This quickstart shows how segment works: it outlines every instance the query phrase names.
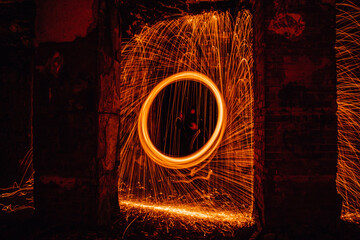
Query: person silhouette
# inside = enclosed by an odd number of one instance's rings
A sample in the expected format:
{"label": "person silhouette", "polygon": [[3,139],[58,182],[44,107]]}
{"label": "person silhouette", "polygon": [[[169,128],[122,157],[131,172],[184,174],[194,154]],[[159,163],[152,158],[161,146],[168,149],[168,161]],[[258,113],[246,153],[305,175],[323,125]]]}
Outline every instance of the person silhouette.
{"label": "person silhouette", "polygon": [[192,153],[199,149],[205,143],[206,137],[204,123],[203,119],[198,117],[196,113],[195,107],[191,107],[187,115],[180,112],[176,120],[176,127],[181,130],[180,137],[180,155],[187,155]]}

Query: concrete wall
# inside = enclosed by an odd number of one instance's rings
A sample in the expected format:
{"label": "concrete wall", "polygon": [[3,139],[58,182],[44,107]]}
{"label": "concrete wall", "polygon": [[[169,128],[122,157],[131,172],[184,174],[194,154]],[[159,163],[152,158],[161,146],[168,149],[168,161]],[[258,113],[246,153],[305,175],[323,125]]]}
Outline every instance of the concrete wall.
{"label": "concrete wall", "polygon": [[336,191],[335,177],[337,160],[336,73],[334,45],[335,41],[335,1],[275,1],[254,1],[254,13],[255,101],[255,197],[261,221],[266,230],[270,232],[293,232],[305,230],[302,234],[306,234],[307,229],[321,228],[333,230],[339,220],[341,203]]}

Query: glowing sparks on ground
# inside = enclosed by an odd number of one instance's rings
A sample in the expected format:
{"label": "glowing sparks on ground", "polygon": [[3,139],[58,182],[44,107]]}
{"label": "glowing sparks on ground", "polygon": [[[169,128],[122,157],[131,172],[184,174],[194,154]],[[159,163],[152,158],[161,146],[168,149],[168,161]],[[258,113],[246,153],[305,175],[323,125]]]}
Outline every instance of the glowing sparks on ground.
{"label": "glowing sparks on ground", "polygon": [[337,96],[338,109],[337,113],[338,119],[338,168],[337,181],[338,191],[344,199],[343,203],[342,218],[349,221],[359,221],[360,217],[360,161],[359,159],[360,153],[360,80],[359,76],[360,72],[360,7],[351,1],[347,1],[337,4],[338,13],[337,16],[336,46],[337,66],[337,79],[338,83],[337,88]]}
{"label": "glowing sparks on ground", "polygon": [[[226,121],[226,109],[223,98],[217,87],[209,78],[202,74],[195,72],[182,72],[173,75],[160,82],[150,93],[148,97],[145,101],[141,109],[138,122],[138,132],[140,141],[143,148],[148,157],[158,164],[167,168],[180,169],[194,167],[205,160],[209,159],[212,154],[218,147],[224,133]],[[147,125],[150,108],[155,98],[164,88],[173,83],[190,79],[199,82],[209,88],[214,95],[217,103],[218,113],[218,117],[215,129],[210,139],[197,151],[189,155],[181,157],[174,157],[161,153],[152,143],[148,131],[148,127]]]}
{"label": "glowing sparks on ground", "polygon": [[[150,27],[145,27],[142,32],[129,41],[123,48],[120,66],[120,78],[118,82],[118,102],[113,103],[120,106],[122,128],[120,134],[122,138],[119,151],[120,156],[118,192],[120,207],[127,203],[133,207],[145,208],[158,214],[165,209],[169,212],[179,212],[197,217],[197,221],[209,222],[210,216],[222,219],[220,211],[234,217],[249,214],[248,217],[238,217],[241,223],[245,218],[252,224],[251,216],[253,200],[253,137],[252,46],[252,38],[251,13],[242,10],[234,20],[229,13],[210,12],[197,15],[188,15],[177,19],[160,22]],[[148,116],[142,115],[140,109],[153,90],[165,79],[176,74],[190,71],[199,73],[213,81],[219,93],[195,81],[194,76],[188,76],[182,81],[178,81],[159,89],[146,108],[149,112]],[[174,163],[151,160],[141,146],[144,142],[138,138],[137,119],[140,119],[140,136],[148,131],[148,138],[158,150],[160,154],[175,157]],[[195,154],[209,144],[218,145],[218,149],[212,153],[204,152],[206,158],[191,164],[187,163],[181,166],[176,165],[176,159]],[[222,105],[226,106],[227,114],[225,127],[218,124],[225,110]],[[222,140],[218,137],[213,141],[211,136],[215,136],[224,131]],[[218,104],[222,94],[224,104]],[[235,224],[235,219],[226,224]],[[147,125],[149,129],[143,129],[142,125]]]}
{"label": "glowing sparks on ground", "polygon": [[5,212],[6,213],[10,213],[28,209],[34,210],[33,185],[34,187],[34,172],[32,168],[33,158],[33,149],[31,148],[26,154],[24,158],[20,162],[20,167],[22,171],[22,176],[19,184],[15,181],[12,187],[4,188],[0,188],[0,215]]}
{"label": "glowing sparks on ground", "polygon": [[131,201],[124,201],[120,202],[120,206],[124,205],[130,208],[137,208],[147,210],[160,212],[164,214],[169,214],[174,215],[178,217],[192,218],[196,220],[207,220],[211,222],[222,222],[229,223],[234,226],[239,227],[250,226],[255,223],[250,213],[243,212],[239,213],[227,212],[209,212],[199,211],[195,208],[188,208],[184,206],[164,205],[160,205],[156,204],[156,205],[140,203]]}

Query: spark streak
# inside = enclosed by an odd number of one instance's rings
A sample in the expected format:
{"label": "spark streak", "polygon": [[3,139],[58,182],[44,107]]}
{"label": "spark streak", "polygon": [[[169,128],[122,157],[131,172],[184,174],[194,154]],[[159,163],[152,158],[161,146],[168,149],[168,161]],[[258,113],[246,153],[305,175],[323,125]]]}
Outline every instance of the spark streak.
{"label": "spark streak", "polygon": [[360,70],[360,41],[360,6],[351,1],[346,1],[337,4],[336,52],[337,62],[337,97],[338,109],[337,113],[338,121],[338,164],[337,185],[338,191],[343,198],[342,218],[351,221],[360,219],[360,164],[359,160],[360,152],[360,103],[359,99],[360,91],[360,80],[359,76]]}
{"label": "spark streak", "polygon": [[243,226],[247,226],[253,224],[253,219],[250,214],[239,213],[227,212],[200,212],[195,209],[191,210],[183,206],[178,207],[171,205],[155,205],[139,203],[134,202],[130,201],[124,201],[120,204],[129,207],[133,207],[148,210],[155,211],[159,211],[165,213],[176,215],[183,217],[197,218],[197,219],[201,220],[205,219],[214,222],[225,222],[232,223],[235,225]]}
{"label": "spark streak", "polygon": [[[119,152],[120,163],[119,168],[118,197],[121,210],[128,207],[144,209],[160,216],[176,212],[183,216],[196,216],[190,220],[186,217],[185,222],[195,221],[211,228],[212,224],[207,225],[210,218],[215,218],[219,221],[228,221],[228,225],[235,225],[236,219],[254,224],[251,218],[253,199],[253,117],[252,64],[252,15],[244,9],[234,20],[228,12],[207,12],[197,15],[187,15],[176,19],[159,22],[150,27],[146,27],[123,47],[117,92],[120,109],[122,127],[120,131],[121,141]],[[163,85],[165,79],[180,76],[182,72],[195,72],[200,74],[190,74],[182,80]],[[203,158],[194,158],[189,162],[188,156],[197,156],[200,151]],[[221,213],[225,213],[234,220],[225,220]],[[150,142],[154,145],[149,148],[146,144]],[[152,149],[157,149],[155,156]],[[163,156],[172,157],[164,160]],[[179,165],[179,159],[184,161]],[[240,216],[250,216],[246,219]],[[127,214],[135,214],[131,211]]]}
{"label": "spark streak", "polygon": [[[209,78],[202,74],[195,72],[183,72],[171,76],[159,83],[151,92],[141,108],[138,124],[138,133],[141,144],[144,150],[149,157],[158,164],[164,167],[179,169],[192,167],[209,158],[219,145],[225,129],[226,117],[226,113],[224,101],[217,87]],[[167,86],[173,83],[187,79],[191,79],[202,83],[210,89],[215,96],[219,113],[216,127],[212,136],[204,146],[196,152],[184,157],[174,157],[168,156],[162,153],[153,145],[149,136],[147,122],[150,108],[156,96]]]}

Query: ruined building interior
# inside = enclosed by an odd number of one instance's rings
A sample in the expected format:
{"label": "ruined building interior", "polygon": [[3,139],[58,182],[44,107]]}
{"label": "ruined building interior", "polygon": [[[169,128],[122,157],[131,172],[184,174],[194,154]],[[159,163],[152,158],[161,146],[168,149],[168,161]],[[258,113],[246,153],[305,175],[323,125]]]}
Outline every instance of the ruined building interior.
{"label": "ruined building interior", "polygon": [[360,3],[353,0],[57,0],[0,0],[0,62],[1,98],[0,239],[260,239],[269,240],[316,239],[360,239]]}

